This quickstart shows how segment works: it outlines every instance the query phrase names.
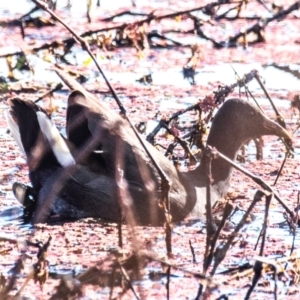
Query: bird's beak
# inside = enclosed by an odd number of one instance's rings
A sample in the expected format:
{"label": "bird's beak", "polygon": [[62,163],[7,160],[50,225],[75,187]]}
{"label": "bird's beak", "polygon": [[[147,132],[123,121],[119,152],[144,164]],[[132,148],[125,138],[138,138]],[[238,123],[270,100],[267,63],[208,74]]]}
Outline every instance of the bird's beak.
{"label": "bird's beak", "polygon": [[291,141],[292,139],[292,138],[288,131],[281,126],[277,123],[269,119],[265,119],[263,123],[263,126],[265,130],[266,130],[265,135],[276,135],[285,139]]}

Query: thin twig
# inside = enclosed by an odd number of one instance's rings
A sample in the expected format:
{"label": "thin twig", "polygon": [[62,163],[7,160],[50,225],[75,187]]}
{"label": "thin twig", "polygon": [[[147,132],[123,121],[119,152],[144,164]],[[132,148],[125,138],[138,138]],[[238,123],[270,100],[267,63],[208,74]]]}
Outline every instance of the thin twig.
{"label": "thin twig", "polygon": [[167,294],[167,300],[170,300],[170,280],[171,270],[171,266],[168,266],[167,271],[167,280],[166,284]]}
{"label": "thin twig", "polygon": [[278,180],[280,176],[284,166],[286,162],[286,158],[287,159],[289,155],[289,151],[286,151],[284,159],[282,162],[276,177],[275,182],[274,180],[273,186],[276,186]]}
{"label": "thin twig", "polygon": [[286,125],[283,117],[277,109],[271,97],[265,87],[259,75],[257,74],[256,73],[255,78],[264,92],[272,107],[276,115],[276,119],[278,123],[279,124],[284,128],[286,129]]}
{"label": "thin twig", "polygon": [[299,213],[300,197],[300,191],[298,191],[297,200],[296,213],[296,217],[294,222],[293,223],[292,231],[293,237],[292,245],[290,253],[291,256],[294,250],[295,244],[295,240],[297,231],[297,227],[299,218]]}
{"label": "thin twig", "polygon": [[215,250],[216,244],[220,234],[226,222],[232,211],[232,205],[231,205],[228,200],[224,209],[222,219],[219,225],[217,230],[212,238],[210,242],[210,248],[209,252],[205,255],[204,260],[204,270],[207,270],[209,267],[212,261]]}
{"label": "thin twig", "polygon": [[281,20],[294,10],[298,10],[300,6],[300,5],[299,1],[297,1],[285,10],[282,10],[270,18],[262,20],[261,18],[257,23],[256,23],[245,30],[240,32],[228,40],[226,40],[216,43],[215,46],[220,47],[231,47],[236,46],[238,40],[248,34],[252,32],[254,33],[258,33],[262,30],[271,22],[275,20]]}
{"label": "thin twig", "polygon": [[106,76],[97,61],[95,57],[91,51],[88,43],[72,29],[59,17],[51,10],[47,6],[46,4],[38,0],[32,0],[34,3],[47,12],[55,19],[59,22],[73,35],[75,40],[80,44],[83,50],[87,51],[90,56],[94,62],[99,71],[118,105],[121,113],[127,121],[144,150],[158,172],[161,179],[162,197],[162,201],[164,204],[164,208],[166,211],[165,215],[166,217],[166,246],[168,255],[172,254],[171,253],[171,227],[170,223],[171,221],[170,212],[169,214],[170,209],[169,192],[171,183],[170,180],[164,171],[157,163],[149,151],[140,135],[138,133],[135,127],[132,123],[127,115],[126,110]]}
{"label": "thin twig", "polygon": [[122,265],[119,265],[121,272],[123,276],[130,288],[134,295],[137,300],[139,300],[139,298],[135,290],[127,273],[125,269]]}
{"label": "thin twig", "polygon": [[[249,177],[256,183],[259,185],[264,189],[272,193],[276,199],[283,207],[293,220],[294,220],[295,214],[279,196],[273,189],[273,188],[261,179],[260,177],[256,176],[244,168],[238,165],[223,154],[218,151],[218,155],[223,159],[226,161],[233,167]],[[212,148],[209,146],[208,146],[208,147]]]}
{"label": "thin twig", "polygon": [[[163,120],[156,126],[152,132],[147,135],[146,140],[152,144],[155,136],[165,124],[169,125],[171,121],[177,118],[181,115],[187,112],[198,109],[204,108],[209,105],[211,109],[215,107],[219,104],[223,103],[230,93],[232,93],[235,88],[238,87],[244,86],[252,80],[258,74],[257,70],[253,70],[248,73],[244,75],[241,79],[237,80],[234,84],[227,86],[221,87],[216,91],[214,91],[212,95],[207,96],[197,102],[197,103],[190,106],[185,109],[175,112],[172,116],[165,120]],[[208,118],[207,123],[210,121]]]}
{"label": "thin twig", "polygon": [[193,263],[197,263],[195,253],[194,247],[193,246],[191,240],[189,240],[189,244],[191,251],[193,259]]}
{"label": "thin twig", "polygon": [[[244,83],[244,88],[245,88],[247,93],[249,93],[249,94],[261,112],[263,112],[262,108],[261,107],[254,96],[253,95],[249,89],[247,83]],[[231,67],[237,77],[240,82],[243,82],[243,78],[241,78],[231,63],[230,65]],[[258,74],[255,74],[255,79],[257,75]]]}
{"label": "thin twig", "polygon": [[234,231],[228,239],[225,245],[217,249],[215,253],[215,260],[213,268],[210,275],[214,275],[219,265],[223,260],[225,258],[226,254],[236,235],[245,223],[248,217],[248,216],[254,207],[264,194],[263,192],[259,191],[257,191],[255,195],[253,200],[248,209],[239,223],[236,227]]}
{"label": "thin twig", "polygon": [[43,98],[47,97],[51,95],[55,92],[61,90],[63,86],[61,83],[58,83],[54,88],[44,94],[34,101],[36,103],[43,99]]}

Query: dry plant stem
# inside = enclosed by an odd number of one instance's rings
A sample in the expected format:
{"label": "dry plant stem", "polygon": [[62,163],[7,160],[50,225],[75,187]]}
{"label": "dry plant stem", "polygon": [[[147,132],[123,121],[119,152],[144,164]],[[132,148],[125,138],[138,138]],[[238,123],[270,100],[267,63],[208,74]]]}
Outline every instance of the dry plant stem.
{"label": "dry plant stem", "polygon": [[114,285],[114,283],[116,275],[116,268],[113,268],[113,271],[111,276],[110,285],[110,289],[109,300],[111,300],[113,295]]}
{"label": "dry plant stem", "polygon": [[[233,278],[235,278],[234,276],[239,276],[245,272],[252,272],[253,266],[248,262],[245,263],[236,267],[231,268],[227,268],[226,270],[218,272],[218,275],[226,275],[234,273]],[[248,276],[250,274],[246,273],[248,274],[244,276]]]}
{"label": "dry plant stem", "polygon": [[245,299],[246,300],[248,300],[249,299],[251,294],[260,278],[261,278],[262,274],[263,266],[262,262],[258,261],[256,261],[253,267],[254,273],[253,280],[252,278],[252,283],[249,289],[246,294]]}
{"label": "dry plant stem", "polygon": [[[205,9],[208,8],[210,9],[216,6],[220,6],[222,4],[222,0],[217,2],[214,2],[202,7],[200,7],[185,11],[177,12],[160,16],[155,16],[154,14],[142,20],[131,23],[114,26],[108,28],[104,28],[99,30],[94,30],[86,32],[81,35],[83,37],[90,36],[97,33],[106,31],[117,30],[124,30],[128,26],[140,26],[145,23],[149,23],[153,20],[161,20],[165,18],[172,18],[178,16],[182,14]],[[228,44],[235,46],[238,39],[246,34],[256,30],[258,28],[263,29],[271,21],[279,19],[293,11],[299,9],[300,3],[299,5],[298,0],[295,4],[291,5],[288,9],[281,11],[277,14],[271,18],[267,19],[262,26],[258,23],[246,30],[247,32],[239,33],[228,41],[227,40],[218,42],[209,37],[204,35],[202,31],[198,35],[202,38],[209,40],[218,48],[227,47]],[[29,51],[36,52],[40,50],[58,47],[62,44],[75,44],[75,38],[69,38],[62,41],[55,41],[51,43],[47,43],[41,46],[33,48]],[[17,51],[17,52],[2,54],[0,57],[6,57],[21,54],[23,51]],[[38,5],[35,1],[37,0],[31,0]],[[261,18],[259,18],[259,22],[261,22]],[[226,4],[226,1],[223,3]]]}
{"label": "dry plant stem", "polygon": [[[226,17],[226,15],[232,11],[236,11],[237,9],[241,7],[241,4],[239,4],[235,6],[231,8],[230,8],[220,15],[219,15],[216,17],[215,18],[216,21],[218,21]],[[237,18],[238,18],[238,16],[234,17]]]}
{"label": "dry plant stem", "polygon": [[81,37],[71,28],[67,25],[66,25],[64,21],[51,10],[50,10],[46,4],[38,0],[31,0],[42,9],[49,13],[49,14],[66,28],[73,36],[75,40],[76,41],[80,44],[83,50],[87,51],[90,56],[93,60],[103,78],[114,98],[117,102],[121,111],[121,114],[126,115],[126,111],[113,88],[109,82],[103,71],[97,61],[95,57],[92,53],[87,42]]}
{"label": "dry plant stem", "polygon": [[269,13],[273,13],[271,9],[270,10],[265,1],[266,0],[257,0],[257,2],[265,8]]}
{"label": "dry plant stem", "polygon": [[227,202],[223,212],[223,216],[220,224],[219,225],[217,230],[211,240],[210,243],[209,253],[205,256],[204,261],[204,269],[206,272],[212,262],[214,251],[215,251],[215,247],[221,231],[229,217],[231,213],[233,208],[231,204],[228,202]]}
{"label": "dry plant stem", "polygon": [[23,40],[25,39],[25,32],[24,23],[23,23],[25,18],[39,9],[36,5],[34,8],[29,11],[29,12],[24,15],[18,20],[20,27],[20,29]]}
{"label": "dry plant stem", "polygon": [[116,165],[116,171],[115,169],[116,180],[118,187],[118,204],[120,212],[120,218],[118,223],[118,227],[119,247],[121,248],[123,247],[122,228],[124,218],[130,229],[130,233],[132,238],[132,243],[138,258],[139,258],[138,252],[141,248],[141,246],[137,239],[137,236],[135,230],[136,225],[133,213],[129,203],[133,202],[128,191],[126,181],[123,177],[124,161],[123,145],[124,143],[122,139],[118,138],[116,141],[118,151],[116,151],[116,159],[115,157]]}
{"label": "dry plant stem", "polygon": [[211,164],[212,160],[216,158],[217,157],[217,153],[213,150],[211,148],[207,148],[204,155],[206,155],[206,183],[206,213],[207,229],[208,235],[212,235],[216,230],[215,225],[212,214],[211,199],[211,187],[212,181]]}
{"label": "dry plant stem", "polygon": [[268,223],[269,211],[270,205],[272,198],[272,193],[266,192],[264,192],[266,199],[265,211],[264,222],[262,230],[262,238],[261,247],[259,255],[262,256],[263,256],[264,246],[265,244],[266,234]]}
{"label": "dry plant stem", "polygon": [[28,12],[19,18],[19,20],[22,20],[29,16],[33,13],[37,11],[38,9],[39,11],[39,7],[36,6],[33,8]]}
{"label": "dry plant stem", "polygon": [[34,101],[36,103],[43,99],[44,98],[48,96],[50,96],[55,92],[61,90],[63,86],[60,82],[59,84],[57,84],[54,88],[47,92],[43,95],[39,97],[39,98]]}
{"label": "dry plant stem", "polygon": [[259,241],[262,235],[263,229],[263,227],[260,231],[260,232],[257,238],[256,243],[254,247],[254,250],[256,250],[259,243]]}
{"label": "dry plant stem", "polygon": [[211,202],[211,188],[210,190],[212,178],[211,177],[211,162],[213,158],[212,151],[206,150],[204,154],[206,158],[206,231],[207,229],[206,240],[205,253],[204,257],[203,270],[204,274],[206,274],[207,268],[207,263],[206,265],[208,254],[209,256],[209,251],[212,237],[215,232],[215,228],[213,219],[212,215]]}
{"label": "dry plant stem", "polygon": [[[225,100],[233,90],[237,87],[241,87],[253,80],[258,73],[257,70],[252,70],[235,83],[229,86],[219,87],[218,91],[214,91],[212,96],[216,105],[224,102]],[[152,143],[153,140],[155,136],[163,126],[164,124],[168,125],[172,120],[185,113],[194,110],[201,108],[201,105],[205,105],[207,101],[206,99],[211,97],[209,96],[208,96],[203,99],[199,100],[196,104],[190,106],[183,110],[181,110],[175,113],[169,118],[166,120],[159,122],[159,123],[150,134],[147,135],[146,140],[151,143]],[[207,124],[209,122],[211,117],[207,119],[206,120]],[[209,115],[212,116],[212,114]]]}
{"label": "dry plant stem", "polygon": [[124,278],[129,286],[129,287],[133,293],[135,297],[135,299],[139,300],[139,298],[134,288],[126,271],[121,264],[119,266],[122,274]]}
{"label": "dry plant stem", "polygon": [[86,14],[88,22],[91,23],[92,21],[90,13],[91,11],[92,0],[87,0],[87,12]]}
{"label": "dry plant stem", "polygon": [[161,127],[166,129],[167,132],[175,138],[175,142],[176,142],[184,149],[185,153],[189,159],[190,163],[192,164],[196,164],[196,162],[197,162],[195,157],[192,153],[190,148],[189,147],[188,142],[182,139],[178,136],[175,136],[171,129],[169,129],[169,128],[165,122],[166,121],[161,121],[160,123],[162,124]]}
{"label": "dry plant stem", "polygon": [[123,223],[122,212],[120,208],[120,216],[117,227],[118,229],[118,246],[121,248],[123,248],[122,230],[122,221]]}
{"label": "dry plant stem", "polygon": [[[256,99],[251,92],[248,87],[246,81],[243,85],[243,86],[246,90],[247,94],[248,92],[249,94],[261,112],[263,112],[263,111]],[[231,63],[230,65],[231,67],[237,77],[239,81],[239,82],[243,82],[243,77],[242,79],[232,65]],[[258,75],[257,72],[254,76],[255,79]]]}
{"label": "dry plant stem", "polygon": [[[43,50],[55,48],[59,47],[62,45],[67,45],[70,49],[76,42],[75,36],[70,38],[68,38],[61,41],[60,40],[56,40],[50,43],[46,43],[40,46],[31,48],[32,49],[26,49],[26,53],[35,53],[41,50]],[[132,24],[132,26],[135,26],[135,22],[130,24],[126,24],[118,25],[101,29],[99,30],[94,30],[88,31],[82,34],[81,33],[81,37],[88,37],[101,32],[107,32],[115,30],[123,30],[128,26]],[[17,51],[8,53],[2,54],[0,54],[0,58],[6,58],[12,56],[19,55],[23,53],[23,51]],[[33,0],[31,1],[35,1],[37,0]]]}
{"label": "dry plant stem", "polygon": [[195,300],[200,300],[200,298],[202,294],[203,288],[203,286],[200,282],[199,284],[199,289],[198,287],[197,297],[196,295]]}
{"label": "dry plant stem", "polygon": [[157,204],[157,199],[154,195],[153,191],[155,188],[155,186],[151,177],[149,171],[143,162],[141,157],[136,155],[137,163],[141,176],[146,188],[147,194],[149,198],[149,203],[151,203],[151,206],[149,212],[151,216],[151,223],[157,223],[158,215],[155,213]]}
{"label": "dry plant stem", "polygon": [[[282,267],[278,266],[278,260],[274,261],[266,258],[264,257],[259,256],[254,258],[256,261],[254,267],[253,266],[254,272],[258,272],[257,273],[256,275],[261,277],[261,273],[263,269],[266,272],[270,271],[265,267],[263,267],[263,264],[266,264],[273,271],[274,277],[274,299],[277,299],[277,276],[278,272],[282,272],[281,268]],[[245,299],[249,299],[251,293],[253,289],[250,291],[251,287],[248,291],[246,296]],[[260,275],[259,273],[260,271]]]}
{"label": "dry plant stem", "polygon": [[285,10],[280,11],[272,17],[267,19],[262,23],[262,19],[261,19],[256,23],[250,27],[245,30],[240,32],[233,37],[232,37],[228,40],[222,41],[215,44],[215,46],[224,47],[232,46],[236,46],[238,40],[246,34],[248,34],[252,32],[254,32],[254,33],[263,29],[271,22],[275,20],[284,19],[282,18],[286,16],[293,11],[299,9],[300,5],[299,1],[297,1]]}
{"label": "dry plant stem", "polygon": [[[268,259],[264,257],[260,257],[258,256],[253,258],[254,260],[259,261],[268,265],[270,265],[276,268],[277,269],[277,273],[279,272],[283,272],[282,268],[282,264],[288,262],[298,263],[300,258],[299,252],[297,255],[287,257],[283,257],[272,260]],[[246,272],[241,273],[240,271],[233,279],[241,278],[251,276],[249,275],[253,272],[252,268],[247,268]],[[226,274],[228,273],[221,272],[217,274]],[[288,276],[289,275],[285,276],[288,277]]]}
{"label": "dry plant stem", "polygon": [[257,73],[255,77],[255,78],[264,92],[270,103],[276,115],[276,119],[278,123],[279,124],[284,128],[286,129],[286,125],[283,117],[279,112],[276,107],[268,92],[265,87],[262,81],[261,80],[260,76]]}
{"label": "dry plant stem", "polygon": [[280,176],[284,166],[286,162],[286,160],[289,155],[289,151],[286,151],[284,159],[281,164],[280,168],[278,172],[275,180],[273,184],[273,186],[276,186],[278,180]]}
{"label": "dry plant stem", "polygon": [[168,38],[162,35],[157,32],[151,32],[147,34],[148,38],[149,39],[156,38],[160,39],[164,41],[168,41],[172,43],[175,46],[181,47],[185,46],[183,44],[176,41],[170,38]]}
{"label": "dry plant stem", "polygon": [[170,208],[170,204],[169,197],[168,193],[170,189],[169,181],[163,180],[163,177],[162,180],[162,184],[161,182],[162,188],[162,206],[165,212],[165,219],[166,221],[164,225],[165,227],[165,234],[166,248],[168,257],[171,257],[172,253],[172,226],[171,221],[172,223],[172,217],[170,213],[169,214]]}
{"label": "dry plant stem", "polygon": [[215,251],[215,260],[213,268],[211,272],[212,277],[215,273],[218,266],[222,261],[225,258],[226,254],[236,235],[245,223],[248,217],[248,216],[258,201],[260,201],[262,196],[265,194],[261,191],[257,191],[254,197],[254,199],[248,209],[239,223],[236,227],[233,233],[231,234],[226,243],[223,247],[219,248]]}
{"label": "dry plant stem", "polygon": [[188,157],[189,161],[190,164],[193,165],[197,163],[197,161],[190,148],[187,141],[182,140],[180,137],[176,137],[176,141],[181,145],[184,150],[187,157]]}
{"label": "dry plant stem", "polygon": [[[199,11],[201,10],[212,9],[215,7],[221,6],[222,4],[226,4],[225,2],[219,1],[214,1],[216,2],[212,2],[204,6],[194,8],[182,11],[178,11],[173,13],[162,15],[155,16],[155,11],[152,12],[149,17],[148,17],[144,19],[133,23],[132,25],[141,25],[145,23],[149,23],[153,20],[158,21],[167,18],[174,18],[181,15],[185,14],[189,14],[193,12]],[[111,17],[103,20],[101,21],[105,21],[109,20],[110,22]],[[115,17],[118,16],[117,14]]]}
{"label": "dry plant stem", "polygon": [[162,199],[165,204],[165,209],[167,209],[166,216],[166,236],[167,244],[166,246],[168,255],[172,254],[171,253],[170,241],[171,231],[169,208],[170,208],[169,197],[170,181],[165,173],[156,162],[148,150],[140,136],[128,117],[125,109],[115,91],[109,82],[97,61],[95,57],[92,53],[87,42],[68,26],[66,25],[64,21],[60,18],[42,2],[38,0],[32,0],[34,3],[47,12],[55,19],[61,23],[74,37],[74,39],[78,41],[82,48],[87,51],[90,56],[93,60],[98,69],[101,74],[118,105],[122,114],[128,122],[135,134],[140,143],[143,147],[146,153],[157,170],[161,178],[162,195]]}
{"label": "dry plant stem", "polygon": [[[268,192],[261,192],[265,195],[266,199],[266,206],[265,210],[264,223],[259,237],[262,236],[261,246],[260,249],[259,256],[263,256],[264,247],[265,243],[266,233],[268,222],[268,217],[269,209],[272,197],[272,194]],[[249,299],[250,296],[262,275],[262,262],[256,261],[253,268],[254,270],[254,275],[252,280],[252,284],[247,292],[245,299]]]}
{"label": "dry plant stem", "polygon": [[[210,242],[212,236],[214,232],[213,223],[212,225],[213,219],[212,215],[211,202],[211,188],[210,190],[212,178],[211,177],[211,166],[212,156],[206,151],[207,152],[203,155],[206,155],[206,227],[207,231],[206,238],[206,244],[205,257],[206,258],[208,254]],[[204,273],[205,275],[207,270],[205,264],[203,268]],[[204,263],[205,261],[205,259],[204,258]]]}
{"label": "dry plant stem", "polygon": [[123,248],[122,227],[124,212],[124,201],[126,201],[124,198],[124,194],[122,190],[124,188],[122,183],[123,179],[123,162],[122,158],[124,153],[123,153],[121,145],[123,143],[118,138],[116,142],[117,144],[117,149],[120,151],[116,151],[116,155],[115,159],[116,161],[115,172],[116,180],[118,188],[118,208],[119,212],[118,231],[118,238],[119,248]]}
{"label": "dry plant stem", "polygon": [[192,275],[193,276],[198,279],[204,280],[210,283],[211,279],[205,275],[201,273],[196,273],[187,269],[185,269],[177,265],[173,264],[166,260],[159,257],[158,256],[157,254],[150,251],[141,251],[140,253],[150,260],[153,261],[155,261],[167,266],[171,266],[173,269],[182,271]]}
{"label": "dry plant stem", "polygon": [[195,253],[194,248],[192,244],[191,240],[189,240],[189,244],[191,251],[193,259],[193,263],[197,263]]}
{"label": "dry plant stem", "polygon": [[277,300],[277,277],[278,279],[277,272],[277,268],[275,267],[273,267],[274,271],[274,276],[273,274],[274,278],[274,300]]}
{"label": "dry plant stem", "polygon": [[[280,198],[278,194],[265,182],[259,177],[246,170],[246,169],[238,165],[227,157],[218,151],[218,155],[223,159],[226,161],[233,167],[249,177],[256,183],[262,187],[263,189],[273,193],[273,194],[275,198],[283,207],[293,220],[294,220],[295,215],[293,211],[291,211],[284,201]],[[207,147],[211,148],[210,146]]]}
{"label": "dry plant stem", "polygon": [[[166,260],[161,258],[155,253],[151,251],[146,250],[142,250],[138,253],[140,256],[140,262],[142,259],[146,259],[150,261],[154,261],[159,263],[167,267],[170,267],[176,270],[179,270],[185,273],[189,274],[198,280],[201,281],[201,284],[205,284],[203,282],[210,284],[211,282],[211,278],[207,277],[203,274],[194,272],[187,269],[182,268],[180,265],[177,265],[173,264]],[[121,265],[120,261],[117,261],[117,262],[113,268],[110,283],[111,292],[110,290],[111,298],[113,294],[112,288],[113,289],[114,284],[115,280],[116,270]],[[86,284],[86,281],[87,275],[90,279],[89,271],[94,268],[96,267],[92,267],[89,269],[75,278],[77,280],[82,284]],[[106,258],[100,262],[100,268],[104,266],[105,269],[105,263],[109,261],[111,261],[111,257]],[[93,275],[95,279],[98,278]],[[122,278],[126,279],[125,277]]]}
{"label": "dry plant stem", "polygon": [[144,17],[149,15],[145,13],[134,12],[129,10],[125,10],[110,17],[104,18],[106,19],[101,19],[102,22],[108,22],[113,21],[113,19],[117,17],[121,17],[125,15],[137,16]]}
{"label": "dry plant stem", "polygon": [[297,231],[297,227],[299,218],[299,212],[300,196],[300,191],[298,191],[297,202],[297,210],[298,212],[296,213],[296,217],[294,222],[292,222],[292,226],[291,230],[292,228],[293,240],[292,245],[290,253],[291,256],[294,250],[295,244],[295,240]]}
{"label": "dry plant stem", "polygon": [[249,89],[247,85],[245,83],[245,86],[244,86],[246,90],[246,91],[250,96],[253,100],[261,112],[263,112],[263,111],[256,99],[252,93]]}
{"label": "dry plant stem", "polygon": [[166,284],[167,294],[167,300],[170,300],[170,280],[171,270],[171,266],[168,266],[167,271],[167,280]]}

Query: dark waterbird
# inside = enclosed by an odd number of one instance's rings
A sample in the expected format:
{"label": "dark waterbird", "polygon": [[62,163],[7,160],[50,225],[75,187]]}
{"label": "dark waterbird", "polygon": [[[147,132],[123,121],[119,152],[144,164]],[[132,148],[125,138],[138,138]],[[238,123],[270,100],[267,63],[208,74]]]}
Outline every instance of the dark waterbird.
{"label": "dark waterbird", "polygon": [[[66,141],[54,131],[54,126],[43,110],[33,103],[16,99],[11,100],[11,115],[20,132],[20,137],[27,159],[30,180],[37,195],[37,205],[32,222],[46,222],[52,214],[67,218],[100,217],[109,221],[117,222],[120,217],[118,186],[117,178],[120,170],[129,196],[123,199],[125,206],[131,209],[138,224],[160,225],[164,220],[163,210],[157,205],[160,195],[160,179],[157,172],[126,122],[121,117],[87,93],[76,91],[70,95],[68,102],[67,121],[68,140]],[[207,144],[216,148],[231,159],[235,159],[238,149],[249,139],[264,135],[276,135],[290,140],[288,132],[277,124],[269,119],[250,103],[239,99],[230,99],[225,102],[214,117]],[[170,161],[149,144],[146,145],[148,149],[171,181],[169,196],[171,205],[170,210],[174,222],[181,220],[190,214],[194,217],[201,217],[205,213],[206,193],[205,159],[195,170],[183,173],[178,172]],[[227,194],[232,169],[228,163],[219,158],[212,161],[212,175],[211,196],[212,204]]]}

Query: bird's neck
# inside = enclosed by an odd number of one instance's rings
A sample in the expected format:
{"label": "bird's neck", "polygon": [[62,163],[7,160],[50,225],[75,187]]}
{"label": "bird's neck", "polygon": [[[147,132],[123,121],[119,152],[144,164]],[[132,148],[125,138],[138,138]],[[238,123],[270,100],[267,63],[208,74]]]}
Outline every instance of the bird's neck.
{"label": "bird's neck", "polygon": [[[231,136],[229,137],[226,133],[226,129],[222,132],[224,133],[217,136],[208,137],[207,144],[208,145],[215,148],[230,159],[233,160],[236,158],[238,151],[245,141],[238,136],[234,136],[236,137]],[[213,184],[217,184],[221,182],[229,182],[232,170],[232,167],[224,160],[220,157],[219,157],[212,160],[211,165],[211,172]],[[207,158],[203,155],[200,166],[197,168],[202,175],[206,174]]]}

